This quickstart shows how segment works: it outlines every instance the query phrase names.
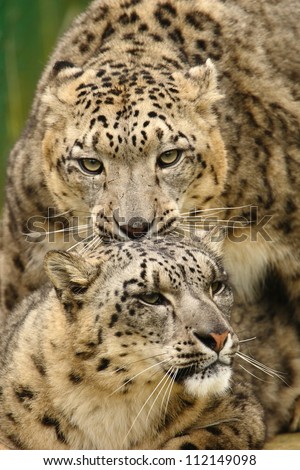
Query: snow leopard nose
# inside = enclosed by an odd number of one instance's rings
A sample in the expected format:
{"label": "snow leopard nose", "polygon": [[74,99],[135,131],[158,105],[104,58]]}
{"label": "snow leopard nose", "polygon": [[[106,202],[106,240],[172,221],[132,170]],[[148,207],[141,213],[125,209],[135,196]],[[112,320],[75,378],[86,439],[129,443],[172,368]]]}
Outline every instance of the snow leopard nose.
{"label": "snow leopard nose", "polygon": [[212,332],[208,334],[200,334],[194,331],[194,336],[206,346],[216,352],[219,353],[223,348],[224,347],[228,337],[229,331],[225,330],[227,331],[225,331],[221,333],[214,333]]}
{"label": "snow leopard nose", "polygon": [[136,239],[144,237],[148,232],[151,224],[143,218],[141,217],[134,217],[126,224],[119,225],[120,229],[131,239]]}

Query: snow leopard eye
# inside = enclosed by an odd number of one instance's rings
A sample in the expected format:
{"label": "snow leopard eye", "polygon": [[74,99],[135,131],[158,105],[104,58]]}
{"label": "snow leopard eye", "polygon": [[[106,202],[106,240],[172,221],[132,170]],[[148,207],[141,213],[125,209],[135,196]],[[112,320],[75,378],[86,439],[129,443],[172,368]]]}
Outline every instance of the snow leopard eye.
{"label": "snow leopard eye", "polygon": [[79,160],[79,164],[82,170],[83,171],[88,174],[93,175],[98,175],[102,173],[103,169],[103,164],[99,160],[90,158],[82,158]]}
{"label": "snow leopard eye", "polygon": [[157,292],[148,292],[150,293],[145,293],[138,296],[139,299],[143,302],[147,304],[154,305],[164,305],[169,302],[167,300],[162,294],[161,294]]}
{"label": "snow leopard eye", "polygon": [[226,285],[221,281],[216,281],[212,282],[209,289],[210,293],[210,296],[213,297],[217,295],[219,295],[223,292],[226,287]]}
{"label": "snow leopard eye", "polygon": [[174,149],[164,152],[158,157],[157,161],[158,165],[162,168],[164,168],[175,165],[180,159],[182,155],[183,151],[178,149]]}

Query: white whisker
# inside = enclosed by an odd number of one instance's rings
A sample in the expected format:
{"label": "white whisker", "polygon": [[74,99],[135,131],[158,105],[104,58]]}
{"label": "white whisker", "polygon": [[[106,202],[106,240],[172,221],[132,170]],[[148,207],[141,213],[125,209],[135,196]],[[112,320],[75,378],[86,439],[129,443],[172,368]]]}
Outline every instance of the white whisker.
{"label": "white whisker", "polygon": [[257,337],[255,336],[256,337],[247,338],[249,339],[239,340],[239,343],[243,343],[255,340]]}
{"label": "white whisker", "polygon": [[242,357],[246,360],[247,360],[251,361],[254,364],[258,365],[268,370],[269,370],[274,373],[281,374],[282,374],[281,372],[271,368],[258,361],[250,356],[247,355],[241,352],[236,353],[241,357]]}
{"label": "white whisker", "polygon": [[[179,218],[185,219],[192,218],[190,219],[206,217],[206,214],[203,212],[202,214],[198,216],[199,215],[193,215],[190,213],[184,214],[186,213],[179,214]],[[216,215],[214,214],[219,214],[223,212],[223,210],[219,210],[215,209],[217,210],[213,210],[207,215],[210,217]]]}
{"label": "white whisker", "polygon": [[[134,364],[151,359],[165,355],[167,354],[165,353],[160,353],[162,354],[158,354],[150,356],[133,361],[132,361],[128,363],[124,364],[124,367],[127,367],[133,364]],[[122,370],[123,370],[123,366],[119,367],[121,368],[116,369],[113,373],[118,372]],[[146,348],[149,349],[149,347]],[[156,347],[155,348],[156,350]]]}
{"label": "white whisker", "polygon": [[46,235],[46,236],[59,233],[73,233],[77,234],[85,232],[88,230],[88,225],[87,228],[81,228],[77,230],[72,228],[68,228],[62,229],[46,232],[42,230],[40,231],[21,232],[22,235],[27,237],[30,236],[37,236]]}
{"label": "white whisker", "polygon": [[234,220],[225,219],[209,218],[184,218],[183,221],[180,221],[179,224],[187,225],[191,225],[194,226],[198,224],[202,224],[210,222],[213,223],[222,223],[229,224],[227,223],[235,224],[239,224],[243,226],[245,226],[249,225],[250,221]]}
{"label": "white whisker", "polygon": [[80,233],[81,232],[86,231],[86,229],[91,228],[93,228],[89,225],[80,225],[82,226],[77,226],[69,227],[62,229],[55,230],[47,232],[41,232],[46,235],[47,235],[59,233],[76,232]]}
{"label": "white whisker", "polygon": [[165,398],[168,393],[170,386],[172,386],[173,381],[171,375],[174,371],[172,370],[175,368],[171,367],[166,375],[166,383],[167,383],[169,379],[169,382],[166,389],[164,394],[162,398],[160,409],[161,413],[162,411],[163,406],[165,399]]}
{"label": "white whisker", "polygon": [[100,246],[103,244],[103,241],[101,237],[98,237],[98,238],[95,244],[94,244],[90,247],[90,251],[96,251],[99,247]]}
{"label": "white whisker", "polygon": [[191,220],[181,220],[178,225],[181,226],[194,227],[206,225],[211,224],[215,224],[229,226],[231,225],[234,226],[248,227],[250,224],[250,222],[241,221],[235,220],[217,219],[205,218],[207,219]]}
{"label": "white whisker", "polygon": [[180,213],[180,216],[185,215],[190,215],[191,217],[191,214],[201,213],[213,211],[217,211],[215,210],[222,211],[235,210],[247,208],[251,208],[253,206],[251,205],[241,205],[243,206],[224,207],[220,207],[203,209],[195,210],[191,209],[190,211],[186,212]]}
{"label": "white whisker", "polygon": [[241,421],[240,420],[239,418],[232,417],[234,418],[229,419],[217,420],[219,421],[212,422],[208,424],[206,424],[202,426],[193,426],[193,429],[204,429],[209,428],[209,427],[218,425],[228,423]]}
{"label": "white whisker", "polygon": [[85,238],[86,239],[81,240],[73,245],[65,251],[67,251],[68,252],[74,249],[79,245],[87,242],[90,238],[94,237],[94,233],[90,235]]}
{"label": "white whisker", "polygon": [[126,385],[131,382],[137,377],[149,370],[160,365],[169,361],[169,359],[167,359],[160,362],[154,364],[141,371],[129,379],[120,386],[115,390],[108,396],[110,397],[116,393]]}
{"label": "white whisker", "polygon": [[284,378],[284,374],[279,371],[277,371],[250,357],[241,352],[237,352],[236,355],[248,363],[260,370],[267,375],[271,376],[272,377],[276,377],[287,385],[289,385],[285,382]]}
{"label": "white whisker", "polygon": [[158,383],[145,402],[136,416],[131,425],[125,437],[124,438],[123,443],[124,443],[134,426],[137,420],[141,414],[147,404],[160,385],[165,379],[165,373],[162,378]]}
{"label": "white whisker", "polygon": [[82,255],[87,253],[92,247],[92,246],[96,244],[98,240],[98,238],[97,234],[93,234],[94,239],[93,237],[87,244],[78,252]]}
{"label": "white whisker", "polygon": [[253,373],[252,373],[246,368],[240,364],[239,365],[240,369],[241,368],[245,371],[250,375],[259,380],[266,383],[267,381],[257,376]]}
{"label": "white whisker", "polygon": [[[152,410],[160,395],[164,389],[167,384],[167,389],[166,389],[167,391],[169,386],[168,381],[170,378],[168,374],[165,375],[165,380],[156,396],[151,405],[146,418],[146,421],[148,421],[150,415]],[[163,403],[164,398],[165,394],[164,395],[161,403]]]}
{"label": "white whisker", "polygon": [[87,251],[88,251],[91,244],[94,243],[97,238],[97,234],[93,233],[80,242],[79,241],[79,245],[80,243],[84,245],[79,251],[78,249],[78,253],[82,255]]}
{"label": "white whisker", "polygon": [[[166,417],[168,406],[169,403],[172,390],[173,387],[176,379],[176,377],[178,373],[178,369],[175,369],[172,373],[172,375],[169,386],[168,385],[169,391],[166,401],[164,415],[164,419],[165,421]],[[170,373],[172,370],[171,368],[171,370]],[[163,398],[164,400],[164,397]]]}
{"label": "white whisker", "polygon": [[210,220],[209,225],[206,221],[202,224],[196,224],[198,225],[192,224],[178,224],[177,228],[188,233],[192,233],[195,229],[204,230],[215,227],[220,227],[224,229],[235,228],[247,228],[247,226],[240,226],[230,223],[224,224],[216,223],[212,223]]}

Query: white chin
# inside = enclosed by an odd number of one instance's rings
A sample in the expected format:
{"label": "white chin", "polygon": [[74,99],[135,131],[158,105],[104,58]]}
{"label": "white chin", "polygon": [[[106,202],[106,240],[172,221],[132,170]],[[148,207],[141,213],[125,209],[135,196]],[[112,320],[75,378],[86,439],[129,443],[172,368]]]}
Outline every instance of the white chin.
{"label": "white chin", "polygon": [[188,378],[184,381],[184,385],[187,392],[192,396],[201,398],[202,397],[218,396],[224,394],[228,388],[230,384],[230,380],[232,372],[231,368],[227,366],[219,367],[217,372],[210,373],[207,371],[196,374]]}

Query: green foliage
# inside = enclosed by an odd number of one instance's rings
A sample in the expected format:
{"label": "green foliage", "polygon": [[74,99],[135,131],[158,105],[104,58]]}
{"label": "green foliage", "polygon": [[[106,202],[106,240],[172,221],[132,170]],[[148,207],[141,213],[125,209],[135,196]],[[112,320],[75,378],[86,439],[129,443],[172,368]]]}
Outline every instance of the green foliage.
{"label": "green foliage", "polygon": [[0,208],[2,207],[3,191],[5,180],[5,170],[8,153],[21,132],[27,117],[37,82],[46,63],[50,52],[54,47],[57,38],[67,27],[73,18],[88,4],[88,0],[0,0],[0,73],[1,79],[0,94]]}

